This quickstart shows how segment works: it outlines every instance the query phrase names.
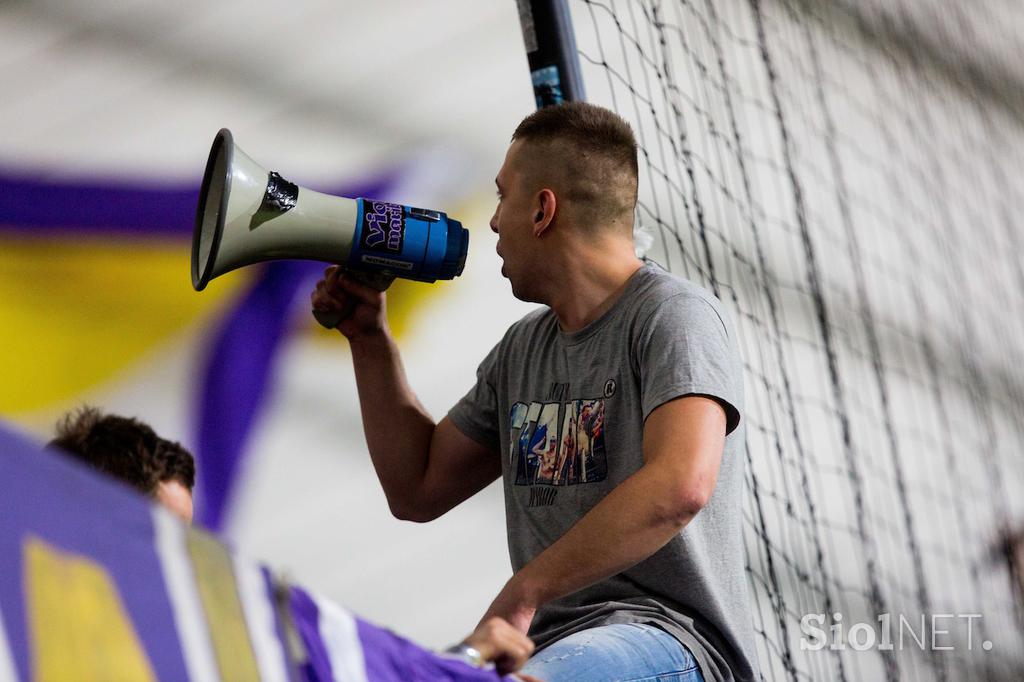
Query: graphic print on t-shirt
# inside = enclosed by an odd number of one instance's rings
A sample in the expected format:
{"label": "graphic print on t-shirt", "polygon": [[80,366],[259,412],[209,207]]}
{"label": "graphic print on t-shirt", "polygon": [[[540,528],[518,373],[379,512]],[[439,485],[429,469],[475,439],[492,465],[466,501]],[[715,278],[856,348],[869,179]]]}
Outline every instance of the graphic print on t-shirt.
{"label": "graphic print on t-shirt", "polygon": [[510,464],[514,473],[514,485],[546,485],[563,486],[602,481],[607,476],[607,461],[604,435],[605,399],[573,399],[567,402],[529,403],[517,402],[511,407],[510,422]]}

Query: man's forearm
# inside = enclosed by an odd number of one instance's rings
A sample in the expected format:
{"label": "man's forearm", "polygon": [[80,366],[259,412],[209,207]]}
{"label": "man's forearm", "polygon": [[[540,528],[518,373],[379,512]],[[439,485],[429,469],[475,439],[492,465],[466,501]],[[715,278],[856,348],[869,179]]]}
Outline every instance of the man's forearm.
{"label": "man's forearm", "polygon": [[393,512],[400,516],[403,508],[413,503],[427,467],[430,446],[435,424],[409,387],[398,349],[389,332],[383,331],[378,334],[358,337],[350,341],[365,436],[372,461]]}
{"label": "man's forearm", "polygon": [[653,554],[670,541],[699,512],[699,507],[670,501],[678,498],[672,482],[652,468],[644,467],[614,489],[559,539],[521,569],[510,581],[535,607],[579,590],[631,567]]}

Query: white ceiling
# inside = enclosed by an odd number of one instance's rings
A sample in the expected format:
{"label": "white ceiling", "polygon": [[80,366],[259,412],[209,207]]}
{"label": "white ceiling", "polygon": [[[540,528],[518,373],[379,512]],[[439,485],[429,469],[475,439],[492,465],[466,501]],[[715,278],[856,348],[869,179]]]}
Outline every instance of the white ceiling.
{"label": "white ceiling", "polygon": [[[271,0],[88,0],[0,0],[0,167],[27,168],[53,176],[140,175],[145,178],[182,180],[199,176],[212,135],[226,125],[252,156],[304,180],[350,180],[424,148],[448,147],[467,157],[487,177],[500,158],[512,128],[534,105],[514,0],[377,1]],[[1015,76],[1018,86],[1024,82],[1024,15],[1017,0],[987,0],[966,6],[947,0],[869,0],[855,5],[839,0],[835,7],[857,7],[875,26],[914,27],[964,51],[955,60],[969,59],[981,68]]]}
{"label": "white ceiling", "polygon": [[49,175],[127,175],[181,180],[199,177],[212,136],[221,127],[231,127],[239,144],[257,159],[305,179],[341,180],[355,177],[421,149],[444,145],[488,167],[499,161],[515,125],[534,105],[514,1],[447,0],[444,4],[395,0],[360,2],[238,0],[158,2],[154,0],[35,0],[0,3],[0,166],[40,170]]}

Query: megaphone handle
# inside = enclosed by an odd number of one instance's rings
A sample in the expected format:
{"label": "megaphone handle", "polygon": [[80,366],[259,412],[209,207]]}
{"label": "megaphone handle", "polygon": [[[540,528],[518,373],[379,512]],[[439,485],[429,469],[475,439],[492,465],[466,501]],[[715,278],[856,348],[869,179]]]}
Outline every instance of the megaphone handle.
{"label": "megaphone handle", "polygon": [[341,311],[312,310],[313,315],[320,325],[328,329],[335,329],[339,323],[350,315],[355,307],[355,302],[349,301]]}
{"label": "megaphone handle", "polygon": [[[314,317],[322,326],[328,329],[334,329],[343,320],[351,315],[356,306],[356,301],[350,299],[340,311],[313,310]],[[353,270],[347,270],[349,278],[380,291],[385,291],[396,277],[380,273],[370,273]]]}

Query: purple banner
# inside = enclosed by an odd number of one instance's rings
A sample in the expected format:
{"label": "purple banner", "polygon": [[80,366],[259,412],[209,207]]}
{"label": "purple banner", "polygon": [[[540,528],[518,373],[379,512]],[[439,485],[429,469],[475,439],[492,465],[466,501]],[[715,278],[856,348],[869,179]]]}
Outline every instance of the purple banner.
{"label": "purple banner", "polygon": [[180,185],[158,186],[124,182],[120,183],[91,181],[65,182],[25,179],[0,173],[0,228],[5,232],[22,232],[34,234],[44,231],[85,231],[123,235],[186,237],[191,236],[198,196],[199,181]]}
{"label": "purple banner", "polygon": [[113,585],[148,658],[161,679],[188,679],[169,597],[163,585],[161,566],[154,548],[152,518],[146,501],[117,482],[103,478],[74,460],[40,450],[39,446],[0,426],[0,465],[6,489],[0,503],[0,610],[20,679],[32,679],[30,625],[32,618],[26,596],[29,577],[26,544],[35,539],[68,556],[84,557],[102,569]]}
{"label": "purple banner", "polygon": [[[249,633],[248,644],[257,648],[254,665],[270,678],[328,682],[349,679],[348,672],[368,682],[497,682],[502,679],[495,671],[474,668],[461,661],[437,655],[393,633],[359,619],[331,603],[316,600],[301,588],[290,587],[285,604],[274,598],[279,588],[265,568],[258,571],[257,589],[242,589],[236,562],[215,560],[218,555],[229,557],[228,551],[207,537],[181,528],[180,542],[167,542],[169,531],[162,522],[163,550],[160,554],[150,502],[131,489],[105,477],[73,459],[41,447],[0,424],[0,467],[8,490],[0,499],[0,636],[0,649],[12,652],[15,679],[64,678],[78,674],[91,679],[140,679],[185,680],[208,669],[222,676],[242,670],[234,664],[247,653],[236,645]],[[243,594],[252,611],[231,608],[232,596]],[[293,627],[300,647],[284,646],[286,629]],[[274,648],[284,659],[259,655]],[[255,615],[274,611],[274,623]]]}

